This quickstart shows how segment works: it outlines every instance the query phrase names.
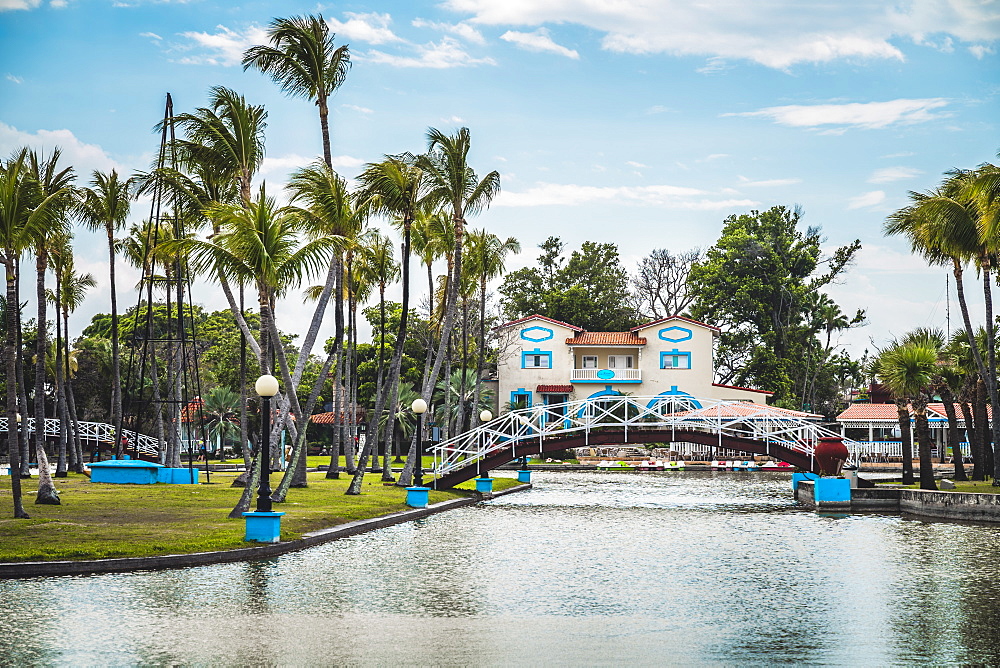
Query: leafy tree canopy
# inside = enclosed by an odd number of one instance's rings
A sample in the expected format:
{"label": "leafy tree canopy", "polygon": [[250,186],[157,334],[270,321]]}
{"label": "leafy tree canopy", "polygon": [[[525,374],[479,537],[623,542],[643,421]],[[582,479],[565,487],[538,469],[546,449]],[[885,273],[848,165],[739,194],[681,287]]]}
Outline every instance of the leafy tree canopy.
{"label": "leafy tree canopy", "polygon": [[[859,240],[837,249],[831,257],[823,258],[820,247],[822,241],[819,228],[797,229],[802,213],[779,205],[765,211],[727,217],[720,238],[690,270],[689,289],[695,300],[691,310],[692,317],[723,328],[717,351],[717,369],[720,381],[773,391],[778,402],[800,409],[806,392],[799,390],[811,383],[822,357],[832,361],[826,322],[837,329],[860,324],[865,315],[861,311],[852,319],[816,317],[817,309],[836,307],[820,290],[844,273],[860,247]],[[825,355],[821,354],[824,337],[827,341]]]}
{"label": "leafy tree canopy", "polygon": [[528,267],[508,274],[500,288],[502,309],[506,318],[513,319],[537,313],[582,327],[590,331],[623,331],[637,325],[637,317],[629,292],[629,278],[620,261],[617,246],[612,243],[584,242],[579,251],[573,251],[568,260],[564,254],[565,244],[557,237],[550,237],[539,246],[542,250],[536,267]]}

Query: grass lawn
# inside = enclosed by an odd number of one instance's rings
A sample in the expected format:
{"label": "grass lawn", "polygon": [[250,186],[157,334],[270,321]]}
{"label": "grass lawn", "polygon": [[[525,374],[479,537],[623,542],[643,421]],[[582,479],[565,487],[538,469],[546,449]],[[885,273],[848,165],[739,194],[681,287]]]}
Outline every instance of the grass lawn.
{"label": "grass lawn", "polygon": [[[954,490],[939,490],[946,491],[972,493],[996,494],[1000,493],[1000,487],[993,486],[991,479],[984,481],[953,481],[956,487]],[[919,482],[908,486],[895,486],[904,489],[919,489]],[[941,481],[937,481],[939,489]]]}
{"label": "grass lawn", "polygon": [[[229,486],[236,473],[213,473],[210,484],[188,485],[117,485],[94,483],[78,473],[55,481],[63,503],[58,506],[33,504],[37,479],[22,480],[22,495],[29,520],[14,519],[9,477],[0,477],[0,562],[149,556],[244,548],[244,520],[226,517],[238,500],[242,489]],[[404,488],[383,485],[378,474],[366,474],[361,496],[347,496],[343,493],[351,479],[344,474],[339,480],[325,480],[325,472],[309,473],[309,487],[290,490],[285,504],[275,504],[275,509],[288,513],[282,517],[282,540],[295,539],[308,532],[356,520],[375,517],[407,509]],[[431,504],[465,495],[476,487],[473,480],[459,486],[459,491],[430,491]],[[515,479],[497,478],[493,488],[498,491],[518,484]],[[272,485],[276,486],[280,475],[272,476]]]}

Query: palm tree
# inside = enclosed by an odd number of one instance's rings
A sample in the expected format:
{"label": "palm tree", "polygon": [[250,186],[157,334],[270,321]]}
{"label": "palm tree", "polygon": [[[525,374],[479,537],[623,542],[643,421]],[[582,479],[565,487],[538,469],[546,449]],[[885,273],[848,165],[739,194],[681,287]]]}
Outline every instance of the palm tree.
{"label": "palm tree", "polygon": [[[944,183],[934,191],[924,193],[910,192],[912,204],[893,213],[884,225],[887,234],[902,234],[910,241],[912,249],[923,256],[929,264],[952,265],[965,331],[973,358],[985,383],[993,413],[1000,416],[1000,402],[997,391],[994,345],[987,345],[988,366],[985,362],[977,346],[965,296],[963,280],[964,264],[970,260],[975,260],[983,275],[986,310],[986,332],[989,341],[994,341],[990,272],[998,246],[996,237],[987,236],[991,230],[985,225],[981,207],[982,197],[977,195],[975,174],[964,169],[950,172]],[[1000,420],[992,420],[993,442],[1000,442]],[[1000,485],[1000,471],[994,470],[994,484]],[[995,458],[995,466],[1000,466],[1000,458]]]}
{"label": "palm tree", "polygon": [[[931,442],[926,413],[927,396],[937,364],[937,352],[933,347],[918,339],[894,344],[879,356],[878,372],[882,381],[896,397],[903,401],[909,399],[913,409],[920,464],[920,489],[936,490],[931,459]],[[904,484],[912,484],[912,455],[904,438],[903,448]],[[907,482],[907,460],[910,464],[910,482]]]}
{"label": "palm tree", "polygon": [[217,86],[210,89],[210,106],[198,108],[195,112],[176,115],[169,121],[185,133],[185,138],[174,140],[172,145],[182,170],[200,173],[212,173],[216,182],[235,182],[239,184],[240,199],[247,205],[251,200],[251,183],[264,158],[264,135],[267,113],[262,106],[249,105],[243,96],[228,88]]}
{"label": "palm tree", "polygon": [[[423,173],[412,154],[405,153],[397,156],[386,156],[381,163],[369,163],[359,179],[362,186],[360,194],[365,206],[372,214],[388,216],[402,229],[401,267],[402,287],[401,313],[388,376],[386,383],[376,399],[374,418],[381,415],[387,402],[389,406],[395,406],[398,399],[402,357],[408,331],[410,280],[411,227],[423,205],[425,194],[423,190]],[[390,411],[385,434],[384,459],[382,467],[384,482],[393,480],[388,462],[394,430],[394,412]],[[364,468],[357,474],[358,484],[351,486],[359,491]],[[381,361],[381,343],[380,339],[380,365]]]}
{"label": "palm tree", "polygon": [[[502,275],[505,269],[505,261],[508,254],[521,252],[520,244],[516,238],[510,237],[503,241],[495,235],[484,230],[474,230],[470,235],[470,245],[471,263],[474,267],[474,273],[479,279],[480,304],[477,369],[475,380],[475,396],[473,404],[478,406],[486,354],[485,324],[486,320],[486,287],[488,282]],[[472,427],[478,424],[478,413],[474,413]]]}
{"label": "palm tree", "polygon": [[42,197],[51,198],[51,224],[33,239],[36,259],[36,288],[37,326],[35,360],[34,408],[35,424],[35,452],[39,469],[39,485],[35,504],[60,505],[60,500],[52,480],[45,448],[45,406],[46,360],[49,347],[47,321],[47,300],[45,282],[51,252],[58,251],[62,236],[69,233],[66,213],[71,209],[75,195],[71,185],[74,178],[73,167],[61,168],[58,164],[61,153],[57,147],[47,158],[33,151],[28,154],[32,178],[40,185]]}
{"label": "palm tree", "polygon": [[322,134],[324,160],[328,168],[332,169],[332,162],[328,115],[328,96],[342,85],[350,65],[349,46],[334,47],[334,36],[321,14],[274,19],[269,26],[268,36],[271,46],[261,45],[251,47],[245,53],[242,61],[244,70],[254,67],[271,76],[286,94],[315,101],[318,108]]}
{"label": "palm tree", "polygon": [[471,144],[471,136],[468,128],[462,127],[451,137],[432,127],[427,134],[429,144],[428,153],[418,158],[418,166],[425,171],[428,187],[428,201],[450,208],[454,231],[453,264],[446,296],[443,321],[441,328],[441,338],[431,372],[425,376],[421,395],[428,401],[438,376],[449,341],[458,306],[459,279],[462,275],[462,255],[466,214],[477,213],[487,206],[500,191],[500,174],[493,170],[480,181],[468,162],[468,154]]}
{"label": "palm tree", "polygon": [[107,238],[109,255],[109,274],[111,309],[112,379],[112,398],[111,423],[115,426],[116,434],[115,443],[121,442],[117,435],[121,425],[122,413],[122,395],[120,375],[120,339],[116,284],[115,235],[120,228],[124,226],[130,210],[129,181],[119,179],[116,169],[107,174],[95,170],[92,175],[91,186],[82,191],[76,214],[87,227],[96,231],[104,230]]}
{"label": "palm tree", "polygon": [[209,437],[216,442],[218,456],[222,459],[226,439],[238,434],[238,415],[240,400],[239,394],[228,388],[222,387],[217,387],[205,393],[204,402],[202,409]]}
{"label": "palm tree", "polygon": [[8,439],[14,513],[14,518],[29,518],[23,507],[19,475],[15,472],[21,469],[20,453],[16,436],[11,438],[11,427],[17,424],[19,386],[17,366],[19,332],[20,326],[18,309],[10,306],[19,304],[18,285],[19,258],[45,230],[57,223],[63,212],[62,203],[63,193],[59,192],[43,195],[42,187],[31,171],[27,149],[21,149],[0,165],[0,262],[5,268],[6,288],[4,316],[6,325],[5,348]]}

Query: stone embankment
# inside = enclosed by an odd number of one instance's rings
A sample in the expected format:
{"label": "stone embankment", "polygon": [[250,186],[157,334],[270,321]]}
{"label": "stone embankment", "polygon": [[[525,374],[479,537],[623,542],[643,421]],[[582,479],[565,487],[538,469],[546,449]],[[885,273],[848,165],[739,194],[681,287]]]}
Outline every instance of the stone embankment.
{"label": "stone embankment", "polygon": [[[989,494],[875,487],[851,489],[849,504],[837,508],[838,511],[890,512],[931,518],[1000,523],[1000,494]],[[810,481],[801,481],[795,491],[795,499],[807,507],[823,510],[825,505],[814,500],[814,483]]]}

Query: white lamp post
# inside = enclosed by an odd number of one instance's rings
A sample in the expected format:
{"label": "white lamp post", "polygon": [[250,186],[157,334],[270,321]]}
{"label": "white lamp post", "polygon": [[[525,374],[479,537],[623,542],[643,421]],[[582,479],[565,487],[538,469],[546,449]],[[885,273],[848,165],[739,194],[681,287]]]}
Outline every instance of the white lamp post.
{"label": "white lamp post", "polygon": [[417,417],[416,431],[417,435],[417,444],[416,461],[414,466],[413,483],[415,487],[423,487],[423,463],[422,465],[423,451],[422,416],[427,410],[427,403],[421,398],[416,398],[411,405],[411,409]]}
{"label": "white lamp post", "polygon": [[492,412],[487,409],[483,409],[480,414],[480,419],[481,423],[486,423],[490,422],[493,418]]}
{"label": "white lamp post", "polygon": [[255,383],[255,390],[262,400],[262,435],[261,446],[259,455],[261,469],[256,512],[272,512],[271,492],[269,479],[270,475],[270,442],[271,414],[270,399],[277,394],[279,388],[277,379],[268,373],[259,377]]}

